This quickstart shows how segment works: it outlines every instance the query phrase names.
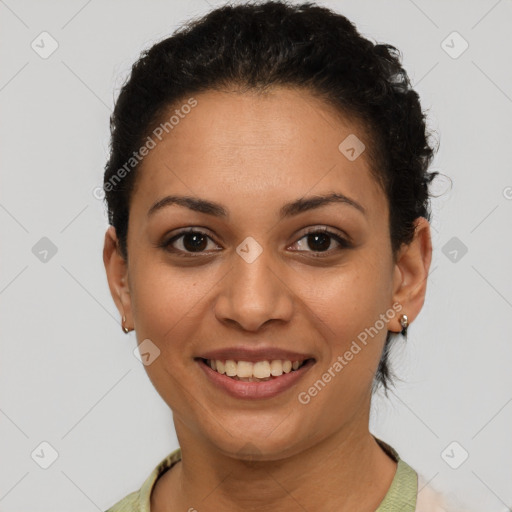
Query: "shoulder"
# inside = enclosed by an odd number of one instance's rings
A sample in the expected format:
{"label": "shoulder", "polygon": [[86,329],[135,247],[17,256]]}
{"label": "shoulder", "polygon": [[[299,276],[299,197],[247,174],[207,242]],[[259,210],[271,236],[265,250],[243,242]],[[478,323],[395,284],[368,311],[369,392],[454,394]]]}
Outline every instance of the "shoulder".
{"label": "shoulder", "polygon": [[416,507],[415,512],[474,512],[463,505],[454,495],[441,492],[428,483],[420,473],[418,476],[418,490]]}
{"label": "shoulder", "polygon": [[397,509],[396,504],[401,502],[402,510],[409,510],[412,512],[477,512],[462,504],[453,494],[446,494],[441,492],[426,480],[424,476],[404,461],[393,447],[387,443],[374,436],[376,440],[387,453],[398,463],[397,472],[386,497],[377,511],[393,510]]}
{"label": "shoulder", "polygon": [[176,463],[181,459],[181,449],[179,448],[172,452],[163,459],[158,464],[144,482],[140,489],[129,494],[109,508],[106,512],[150,512],[150,507],[151,493],[159,477],[161,476]]}
{"label": "shoulder", "polygon": [[108,509],[106,512],[134,512],[139,510],[140,496],[140,491],[135,491],[126,496],[121,500]]}

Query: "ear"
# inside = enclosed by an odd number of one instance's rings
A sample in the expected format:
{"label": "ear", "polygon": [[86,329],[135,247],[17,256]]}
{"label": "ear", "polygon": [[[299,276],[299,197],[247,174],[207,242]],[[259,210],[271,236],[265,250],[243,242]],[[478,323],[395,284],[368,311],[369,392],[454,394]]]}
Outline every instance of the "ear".
{"label": "ear", "polygon": [[128,266],[120,251],[119,243],[114,226],[110,226],[106,231],[105,236],[103,254],[103,259],[110,291],[121,317],[126,316],[124,327],[133,328],[133,319],[131,305],[131,301],[128,278]]}
{"label": "ear", "polygon": [[432,249],[430,229],[430,225],[426,218],[418,217],[415,221],[415,231],[414,238],[409,245],[404,245],[399,252],[395,266],[394,276],[393,301],[402,305],[400,313],[394,320],[390,321],[389,330],[399,333],[402,329],[399,320],[401,314],[407,314],[409,325],[417,317],[423,306],[426,293],[427,279],[432,257]]}

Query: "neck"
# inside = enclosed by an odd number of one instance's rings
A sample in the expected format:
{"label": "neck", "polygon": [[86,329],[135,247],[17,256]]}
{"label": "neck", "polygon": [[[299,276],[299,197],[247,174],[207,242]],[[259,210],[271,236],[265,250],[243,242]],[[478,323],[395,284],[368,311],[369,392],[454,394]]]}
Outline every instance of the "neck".
{"label": "neck", "polygon": [[284,512],[300,510],[346,511],[353,510],[373,512],[384,498],[394,477],[397,465],[380,447],[368,430],[367,423],[364,429],[347,426],[315,445],[287,458],[273,461],[244,461],[223,455],[209,443],[194,436],[175,417],[175,424],[182,451],[182,461],[161,477],[153,491],[151,509],[157,512],[176,510],[198,510],[205,512],[227,510],[231,512],[266,511],[272,508]]}

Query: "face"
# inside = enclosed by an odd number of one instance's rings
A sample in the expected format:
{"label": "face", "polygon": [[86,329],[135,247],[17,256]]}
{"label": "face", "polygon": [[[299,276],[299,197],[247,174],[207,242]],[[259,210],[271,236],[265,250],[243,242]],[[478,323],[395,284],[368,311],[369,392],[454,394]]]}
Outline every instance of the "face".
{"label": "face", "polygon": [[[114,249],[116,240],[113,228],[107,231],[104,256],[112,295],[128,326],[135,328],[138,343],[145,341],[151,363],[144,367],[158,392],[172,410],[179,438],[188,435],[207,442],[224,454],[241,456],[250,442],[263,459],[275,459],[296,453],[343,429],[367,428],[372,384],[388,330],[400,332],[400,310],[412,320],[423,306],[425,276],[430,263],[428,225],[420,221],[420,236],[393,261],[388,225],[389,211],[386,196],[371,174],[366,150],[356,158],[339,150],[340,142],[354,135],[369,148],[371,143],[359,125],[332,113],[332,108],[308,93],[281,87],[264,94],[211,91],[195,96],[197,103],[142,160],[131,202],[128,235],[128,263]],[[252,372],[285,372],[288,363],[271,363],[279,360],[306,361],[302,367],[260,382],[243,382],[208,368],[202,359],[253,361]],[[195,202],[171,201],[168,196],[195,198]],[[236,370],[251,372],[251,366],[235,365]]]}

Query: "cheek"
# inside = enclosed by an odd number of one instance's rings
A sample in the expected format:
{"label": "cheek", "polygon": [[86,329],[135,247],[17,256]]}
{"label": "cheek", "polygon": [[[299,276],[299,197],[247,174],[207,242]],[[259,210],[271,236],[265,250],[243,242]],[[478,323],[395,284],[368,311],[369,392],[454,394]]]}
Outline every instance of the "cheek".
{"label": "cheek", "polygon": [[190,342],[196,335],[200,326],[200,317],[204,317],[204,302],[205,292],[213,286],[205,275],[206,281],[201,282],[193,272],[177,271],[169,266],[148,263],[139,265],[133,275],[132,311],[136,328],[137,342],[142,343],[148,339],[157,347],[158,356],[149,364],[145,365],[145,370],[153,385],[164,401],[174,410],[186,410],[189,402],[193,397],[187,384],[190,378],[190,371],[196,364],[193,359],[193,346]]}
{"label": "cheek", "polygon": [[322,279],[316,281],[316,293],[310,297],[309,302],[316,315],[328,325],[324,331],[329,340],[329,364],[350,349],[355,355],[346,354],[353,362],[350,366],[358,369],[362,366],[372,369],[378,362],[387,332],[387,323],[380,318],[390,307],[392,276],[385,264],[377,259],[372,260],[362,255],[354,263]]}
{"label": "cheek", "polygon": [[208,296],[219,279],[211,267],[205,266],[201,268],[184,268],[172,267],[168,264],[162,263],[154,259],[141,260],[135,264],[131,275],[132,287],[132,309],[138,337],[142,340],[148,338],[152,340],[159,348],[170,352],[179,351],[181,355],[192,354],[192,348],[188,342],[198,330],[206,312]]}

